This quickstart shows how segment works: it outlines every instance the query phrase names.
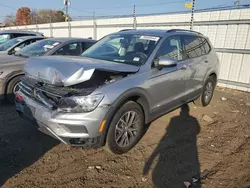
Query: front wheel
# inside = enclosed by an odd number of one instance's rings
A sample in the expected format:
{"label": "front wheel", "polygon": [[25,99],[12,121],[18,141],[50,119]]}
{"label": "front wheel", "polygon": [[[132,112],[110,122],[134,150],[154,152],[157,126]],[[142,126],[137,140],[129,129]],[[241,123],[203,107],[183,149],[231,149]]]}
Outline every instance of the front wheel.
{"label": "front wheel", "polygon": [[206,81],[203,88],[202,92],[199,98],[194,101],[195,105],[205,107],[209,105],[212,99],[214,92],[216,84],[216,81],[214,77],[212,76],[210,76]]}
{"label": "front wheel", "polygon": [[110,126],[107,136],[107,139],[105,149],[115,154],[122,154],[127,152],[133,148],[139,141],[141,138],[143,134],[144,126],[144,114],[142,109],[140,105],[132,101],[130,101],[126,103],[117,111],[112,120]]}

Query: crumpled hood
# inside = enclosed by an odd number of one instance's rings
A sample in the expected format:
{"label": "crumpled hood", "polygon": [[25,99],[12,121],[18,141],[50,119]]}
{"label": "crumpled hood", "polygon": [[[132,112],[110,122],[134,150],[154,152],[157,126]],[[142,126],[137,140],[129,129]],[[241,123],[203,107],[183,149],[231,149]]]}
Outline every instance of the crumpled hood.
{"label": "crumpled hood", "polygon": [[0,55],[0,67],[3,66],[10,66],[8,65],[13,66],[19,64],[23,64],[26,62],[23,60],[26,60],[26,58],[18,56],[10,55]]}
{"label": "crumpled hood", "polygon": [[79,57],[63,57],[55,56],[53,57],[35,57],[29,58],[25,65],[24,69],[26,76],[37,80],[38,81],[43,82],[57,86],[69,86],[81,83],[90,79],[92,76],[95,70],[105,71],[110,72],[119,72],[134,73],[138,71],[140,67],[136,66],[119,63],[94,59]]}

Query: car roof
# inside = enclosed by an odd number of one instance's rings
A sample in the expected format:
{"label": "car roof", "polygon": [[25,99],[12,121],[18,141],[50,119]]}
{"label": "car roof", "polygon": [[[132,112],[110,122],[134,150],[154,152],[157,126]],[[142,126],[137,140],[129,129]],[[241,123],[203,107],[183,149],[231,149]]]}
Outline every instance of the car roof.
{"label": "car roof", "polygon": [[75,41],[88,42],[96,42],[96,40],[83,38],[68,37],[53,37],[45,39],[48,40],[53,40],[59,42],[69,42],[73,41],[71,42]]}
{"label": "car roof", "polygon": [[148,30],[144,29],[143,30],[141,29],[124,29],[126,30],[122,30],[117,33],[121,33],[134,34],[149,35],[161,37],[168,35],[166,34],[171,34],[175,32],[176,34],[178,31],[179,35],[180,33],[185,34],[198,35],[202,35],[201,33],[194,31],[182,29],[172,29],[168,30],[158,29],[146,29]]}
{"label": "car roof", "polygon": [[38,32],[23,30],[2,30],[1,29],[0,34],[5,33],[22,33],[27,34],[25,33],[30,34],[42,35],[42,33]]}

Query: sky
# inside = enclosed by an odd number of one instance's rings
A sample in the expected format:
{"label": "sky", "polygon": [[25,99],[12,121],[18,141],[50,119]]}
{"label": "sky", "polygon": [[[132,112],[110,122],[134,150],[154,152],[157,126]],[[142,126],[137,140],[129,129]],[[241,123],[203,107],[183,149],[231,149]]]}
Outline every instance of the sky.
{"label": "sky", "polygon": [[[185,8],[185,1],[189,0],[138,0],[134,1],[130,0],[87,0],[71,0],[71,4],[70,6],[69,13],[71,17],[75,18],[79,16],[91,16],[94,10],[97,16],[116,15],[125,15],[133,13],[133,5],[136,5],[136,14],[160,13],[163,12],[171,12],[189,10]],[[63,2],[65,0],[0,0],[0,23],[4,18],[6,14],[15,13],[18,8],[23,7],[29,7],[32,9],[52,9],[63,10],[64,7]],[[228,6],[233,5],[236,0],[196,0],[196,9],[200,9],[213,7],[220,6]],[[250,4],[250,0],[240,0],[241,4]]]}

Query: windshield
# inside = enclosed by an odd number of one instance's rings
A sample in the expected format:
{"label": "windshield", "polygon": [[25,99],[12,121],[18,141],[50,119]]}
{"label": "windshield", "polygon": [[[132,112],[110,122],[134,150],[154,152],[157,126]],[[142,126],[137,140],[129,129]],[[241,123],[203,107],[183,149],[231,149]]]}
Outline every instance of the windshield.
{"label": "windshield", "polygon": [[11,47],[12,47],[18,43],[24,41],[23,39],[16,38],[11,40],[10,40],[0,45],[0,51],[4,51],[10,48]]}
{"label": "windshield", "polygon": [[10,34],[0,34],[0,44],[1,44],[9,40],[10,40],[11,37]]}
{"label": "windshield", "polygon": [[43,41],[36,42],[32,44],[25,47],[16,53],[15,55],[30,57],[33,56],[41,56],[48,52],[54,48],[58,45],[60,44],[60,42],[53,40],[41,40]]}
{"label": "windshield", "polygon": [[156,36],[152,36],[133,34],[112,34],[114,35],[109,35],[104,38],[91,47],[82,54],[82,57],[86,57],[117,62],[126,64],[130,64],[134,65],[139,66],[145,63],[152,52],[155,48],[157,44],[160,39],[160,37]]}

